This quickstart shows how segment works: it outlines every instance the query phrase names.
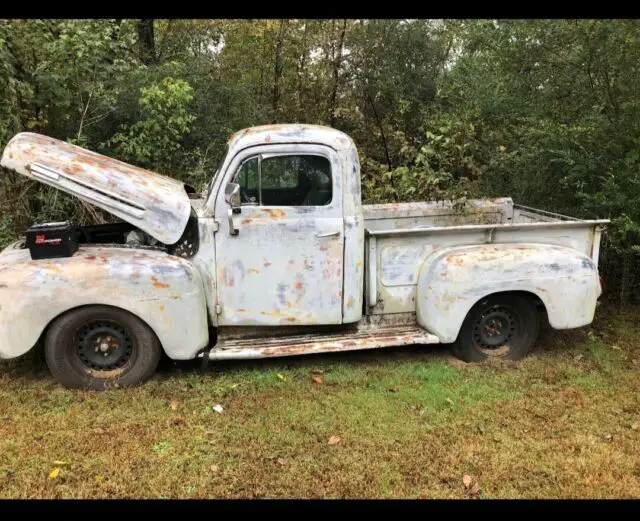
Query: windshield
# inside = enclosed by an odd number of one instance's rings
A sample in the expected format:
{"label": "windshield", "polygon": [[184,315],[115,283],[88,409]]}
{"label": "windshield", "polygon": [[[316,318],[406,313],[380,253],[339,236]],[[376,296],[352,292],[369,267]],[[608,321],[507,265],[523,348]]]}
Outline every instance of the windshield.
{"label": "windshield", "polygon": [[209,182],[206,187],[204,194],[204,199],[207,199],[209,196],[214,183],[221,169],[226,157],[228,153],[228,145],[224,153],[222,154],[217,167],[214,174]]}

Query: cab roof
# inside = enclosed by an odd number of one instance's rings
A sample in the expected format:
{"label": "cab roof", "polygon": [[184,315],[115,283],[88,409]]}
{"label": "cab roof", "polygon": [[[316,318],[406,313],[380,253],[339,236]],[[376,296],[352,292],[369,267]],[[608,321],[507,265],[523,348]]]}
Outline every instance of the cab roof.
{"label": "cab roof", "polygon": [[276,124],[251,127],[234,133],[230,138],[228,143],[230,152],[233,149],[241,149],[252,146],[268,143],[314,143],[326,145],[338,150],[355,147],[351,138],[346,134],[338,130],[325,126],[301,124]]}

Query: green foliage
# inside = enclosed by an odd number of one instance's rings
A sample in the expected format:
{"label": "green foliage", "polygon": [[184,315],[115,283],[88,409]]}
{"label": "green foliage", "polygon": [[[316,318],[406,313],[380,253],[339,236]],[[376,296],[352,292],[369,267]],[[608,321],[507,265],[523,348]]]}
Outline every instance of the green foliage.
{"label": "green foliage", "polygon": [[177,154],[182,149],[181,139],[190,132],[192,122],[197,118],[189,112],[189,104],[193,98],[193,88],[185,81],[168,77],[159,82],[140,89],[139,107],[141,119],[132,124],[123,124],[118,131],[104,146],[114,150],[119,157],[126,161],[157,170],[168,171]]}

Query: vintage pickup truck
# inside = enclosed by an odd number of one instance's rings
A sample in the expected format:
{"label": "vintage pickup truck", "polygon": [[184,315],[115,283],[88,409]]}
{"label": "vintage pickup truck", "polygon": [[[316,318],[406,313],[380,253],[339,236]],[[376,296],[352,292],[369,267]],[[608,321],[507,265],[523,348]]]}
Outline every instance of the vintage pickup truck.
{"label": "vintage pickup truck", "polygon": [[362,205],[359,157],[353,141],[344,133],[325,127],[306,125],[273,125],[247,129],[232,135],[220,166],[202,194],[178,181],[36,133],[19,133],[6,145],[0,165],[69,193],[118,217],[119,223],[78,227],[74,233],[79,246],[69,257],[33,259],[23,240],[9,246],[0,255],[0,358],[17,357],[42,344],[51,373],[62,385],[97,389],[141,384],[153,374],[163,353],[175,361],[203,357],[207,360],[258,358],[376,348],[409,344],[451,343],[454,354],[468,362],[495,357],[516,360],[528,353],[536,342],[541,311],[545,312],[551,327],[562,330],[590,324],[602,289],[597,267],[601,233],[608,220],[582,220],[515,205],[510,198],[472,200],[461,210],[441,202]]}

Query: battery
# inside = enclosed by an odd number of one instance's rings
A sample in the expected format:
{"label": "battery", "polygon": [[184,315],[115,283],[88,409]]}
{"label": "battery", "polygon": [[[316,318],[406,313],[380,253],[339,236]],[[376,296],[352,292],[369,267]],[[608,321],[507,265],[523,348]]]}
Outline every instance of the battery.
{"label": "battery", "polygon": [[60,222],[37,224],[32,225],[26,232],[26,245],[29,249],[31,258],[35,260],[40,259],[70,257],[77,251],[78,245],[75,228],[69,221]]}

